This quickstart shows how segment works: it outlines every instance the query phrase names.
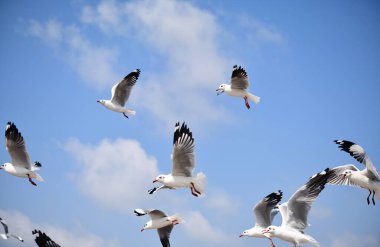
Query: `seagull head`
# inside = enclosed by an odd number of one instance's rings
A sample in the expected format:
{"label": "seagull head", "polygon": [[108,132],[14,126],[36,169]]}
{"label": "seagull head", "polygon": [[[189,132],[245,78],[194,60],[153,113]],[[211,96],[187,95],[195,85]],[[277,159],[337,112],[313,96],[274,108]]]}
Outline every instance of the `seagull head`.
{"label": "seagull head", "polygon": [[271,238],[272,235],[275,234],[276,230],[276,227],[274,226],[270,226],[262,230],[262,234],[266,236],[264,237]]}
{"label": "seagull head", "polygon": [[239,236],[239,238],[245,236],[247,236],[249,234],[249,230],[246,230],[242,232]]}
{"label": "seagull head", "polygon": [[227,84],[221,84],[217,90],[216,88],[217,95],[221,94],[222,93],[226,90],[227,86]]}
{"label": "seagull head", "polygon": [[105,100],[97,100],[97,102],[103,105],[105,104]]}
{"label": "seagull head", "polygon": [[163,183],[165,179],[166,176],[161,174],[162,175],[158,175],[154,181],[153,182],[153,183],[158,182]]}
{"label": "seagull head", "polygon": [[143,227],[141,230],[141,232],[142,232],[147,229],[151,229],[152,227],[152,221],[148,221]]}
{"label": "seagull head", "polygon": [[347,178],[348,176],[348,178],[352,176],[352,170],[346,170],[344,171],[340,174],[344,177],[342,178]]}

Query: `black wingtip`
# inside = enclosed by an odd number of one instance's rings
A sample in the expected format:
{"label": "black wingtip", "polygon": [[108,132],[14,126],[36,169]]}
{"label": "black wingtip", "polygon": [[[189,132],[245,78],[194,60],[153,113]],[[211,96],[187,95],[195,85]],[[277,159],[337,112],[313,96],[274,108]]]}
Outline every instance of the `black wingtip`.
{"label": "black wingtip", "polygon": [[35,167],[39,168],[42,167],[41,163],[38,161],[37,160],[34,164],[34,168]]}

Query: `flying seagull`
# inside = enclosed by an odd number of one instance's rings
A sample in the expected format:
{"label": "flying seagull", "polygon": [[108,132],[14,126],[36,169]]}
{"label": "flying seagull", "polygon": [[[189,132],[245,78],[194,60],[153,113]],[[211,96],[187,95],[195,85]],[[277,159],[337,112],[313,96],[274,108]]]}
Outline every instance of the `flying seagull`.
{"label": "flying seagull", "polygon": [[248,77],[246,71],[240,66],[234,65],[233,68],[230,85],[226,84],[221,84],[217,90],[217,95],[218,95],[224,92],[231,96],[240,97],[244,99],[246,107],[250,110],[250,105],[248,101],[249,98],[252,101],[257,104],[260,102],[260,97],[259,97],[248,92],[249,83],[248,81]]}
{"label": "flying seagull", "polygon": [[[255,226],[251,228],[244,231],[239,237],[247,236],[259,238],[267,238],[262,232],[262,230],[271,225],[274,217],[278,212],[277,204],[281,201],[283,192],[279,190],[276,192],[274,192],[268,195],[255,205],[253,212],[256,218],[256,222]],[[271,238],[269,238],[272,246],[273,247],[275,246]]]}
{"label": "flying seagull", "polygon": [[44,181],[42,177],[35,171],[40,169],[41,165],[39,162],[36,162],[32,165],[31,161],[28,154],[24,140],[21,134],[18,130],[14,123],[8,122],[6,128],[5,134],[5,138],[6,148],[11,157],[12,163],[4,163],[0,168],[3,169],[10,174],[15,176],[22,177],[26,177],[30,180],[28,181],[35,186],[37,185],[32,179],[34,178],[40,181]]}
{"label": "flying seagull", "polygon": [[196,196],[196,197],[204,195],[204,190],[207,184],[207,179],[204,173],[199,173],[194,177],[192,173],[195,166],[194,139],[192,133],[184,122],[181,126],[179,122],[175,125],[173,142],[172,161],[172,170],[171,174],[166,175],[162,175],[157,176],[153,183],[158,182],[162,183],[163,185],[159,187],[155,187],[148,191],[150,195],[156,192],[161,189],[174,189],[182,187],[190,188],[192,195]]}
{"label": "flying seagull", "polygon": [[53,241],[50,237],[45,234],[45,233],[35,229],[32,232],[33,235],[37,234],[36,235],[35,241],[39,247],[60,247],[60,245],[59,245]]}
{"label": "flying seagull", "polygon": [[311,208],[312,204],[324,188],[326,183],[327,183],[329,168],[328,168],[323,171],[312,176],[307,183],[297,190],[287,202],[280,205],[279,206],[280,213],[282,217],[282,222],[281,226],[269,226],[261,232],[269,237],[276,237],[288,242],[293,243],[296,247],[303,243],[309,243],[315,246],[319,246],[318,242],[312,237],[304,233],[305,228],[309,226],[307,220],[308,214]]}
{"label": "flying seagull", "polygon": [[1,218],[0,217],[0,222],[2,225],[4,229],[4,234],[0,234],[0,236],[4,239],[9,239],[7,238],[12,237],[19,240],[19,241],[24,242],[24,240],[20,237],[13,234],[10,234],[8,230],[8,227],[5,221]]}
{"label": "flying seagull", "polygon": [[345,140],[335,140],[334,142],[338,144],[340,149],[348,153],[353,157],[359,162],[363,164],[367,168],[360,170],[355,166],[351,164],[339,166],[334,168],[330,171],[331,175],[328,180],[328,184],[357,186],[368,190],[369,194],[367,198],[367,204],[370,205],[370,197],[372,193],[372,202],[374,206],[375,204],[374,196],[376,195],[380,201],[380,177],[378,172],[373,164],[362,147],[355,143]]}
{"label": "flying seagull", "polygon": [[127,119],[129,114],[134,115],[137,113],[134,110],[125,108],[124,107],[129,97],[133,87],[138,79],[140,74],[140,70],[136,69],[123,78],[122,80],[113,86],[111,92],[112,92],[112,96],[111,100],[98,100],[97,102],[101,103],[103,105],[107,108],[113,111],[123,113],[123,114]]}
{"label": "flying seagull", "polygon": [[146,223],[141,230],[141,232],[147,229],[157,229],[158,234],[163,247],[170,247],[170,243],[169,240],[171,232],[173,228],[173,226],[178,224],[183,223],[183,222],[181,218],[178,214],[172,216],[168,216],[167,214],[160,210],[154,209],[150,209],[146,210],[142,209],[135,209],[134,212],[136,216],[142,216],[148,214],[151,218],[151,220]]}

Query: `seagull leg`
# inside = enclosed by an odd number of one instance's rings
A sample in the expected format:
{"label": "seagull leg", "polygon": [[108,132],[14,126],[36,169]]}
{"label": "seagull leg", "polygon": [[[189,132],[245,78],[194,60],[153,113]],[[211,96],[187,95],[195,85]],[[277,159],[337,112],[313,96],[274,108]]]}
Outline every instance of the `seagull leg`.
{"label": "seagull leg", "polygon": [[192,195],[196,197],[198,197],[198,194],[195,193],[193,189],[193,187],[190,187]]}
{"label": "seagull leg", "polygon": [[190,183],[192,187],[192,191],[193,189],[197,194],[201,195],[201,191],[200,193],[195,187],[194,183],[192,182]]}
{"label": "seagull leg", "polygon": [[129,118],[124,112],[123,115],[127,118]]}
{"label": "seagull leg", "polygon": [[247,96],[244,96],[245,104],[248,109],[250,109],[250,107]]}
{"label": "seagull leg", "polygon": [[32,180],[32,179],[28,173],[27,176],[29,180],[29,181],[32,185],[37,186],[37,184],[33,181]]}
{"label": "seagull leg", "polygon": [[271,243],[271,247],[275,247],[274,242],[273,244],[272,238],[267,238],[269,239]]}
{"label": "seagull leg", "polygon": [[370,204],[370,200],[369,199],[371,195],[372,191],[371,193],[371,190],[369,190],[369,194],[367,198],[367,204],[369,205]]}
{"label": "seagull leg", "polygon": [[375,199],[374,201],[375,191],[373,191],[372,198],[372,202],[374,206],[375,204]]}

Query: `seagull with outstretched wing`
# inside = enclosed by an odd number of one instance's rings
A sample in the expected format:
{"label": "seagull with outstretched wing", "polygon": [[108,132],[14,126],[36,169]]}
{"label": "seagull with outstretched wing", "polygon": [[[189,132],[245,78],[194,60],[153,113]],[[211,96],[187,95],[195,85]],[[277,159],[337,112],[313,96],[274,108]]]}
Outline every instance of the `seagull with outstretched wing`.
{"label": "seagull with outstretched wing", "polygon": [[4,229],[4,234],[0,234],[0,235],[3,239],[7,239],[11,237],[12,237],[19,240],[19,241],[24,242],[24,240],[19,236],[9,233],[8,227],[6,222],[1,218],[0,217],[0,222],[2,225]]}
{"label": "seagull with outstretched wing", "polygon": [[151,220],[146,223],[141,230],[141,232],[147,229],[157,229],[158,234],[163,247],[170,247],[170,242],[169,240],[171,232],[173,228],[173,226],[184,222],[178,214],[171,216],[169,216],[164,212],[160,210],[154,209],[135,209],[134,212],[136,216],[143,216],[148,214],[150,216]]}
{"label": "seagull with outstretched wing", "polygon": [[348,153],[353,157],[359,162],[363,164],[366,168],[362,170],[351,164],[339,166],[334,168],[330,170],[330,174],[328,182],[329,184],[342,185],[347,185],[360,187],[368,190],[369,194],[367,198],[367,204],[370,205],[370,197],[372,193],[372,202],[374,206],[375,204],[374,196],[376,195],[380,201],[380,176],[376,168],[372,162],[369,158],[364,149],[359,145],[355,143],[345,140],[335,140],[334,142],[338,144],[340,149]]}
{"label": "seagull with outstretched wing", "polygon": [[[256,218],[256,222],[255,226],[251,228],[244,231],[239,237],[247,236],[251,237],[262,238],[267,238],[262,232],[262,230],[271,225],[274,217],[279,211],[277,207],[278,203],[281,201],[283,192],[279,190],[276,192],[274,192],[268,195],[255,205],[253,212]],[[270,237],[269,239],[271,243],[272,247],[274,247],[274,243]]]}
{"label": "seagull with outstretched wing", "polygon": [[112,96],[111,100],[100,100],[96,101],[103,105],[107,108],[113,111],[123,113],[123,114],[127,119],[129,115],[135,115],[136,113],[133,109],[128,109],[124,107],[128,99],[135,84],[138,79],[140,74],[140,70],[136,69],[123,78],[122,80],[113,86],[111,92],[112,92]]}
{"label": "seagull with outstretched wing", "polygon": [[197,197],[204,195],[204,190],[207,184],[207,179],[204,173],[200,172],[195,176],[193,176],[193,170],[195,166],[194,139],[191,132],[184,122],[181,126],[179,122],[175,125],[173,142],[172,161],[172,170],[170,174],[166,175],[161,174],[157,176],[153,183],[158,182],[162,183],[163,185],[159,187],[155,187],[149,191],[150,195],[154,193],[161,189],[191,188],[191,194]]}
{"label": "seagull with outstretched wing", "polygon": [[33,164],[33,166],[27,151],[24,139],[14,123],[8,122],[6,127],[5,134],[5,138],[6,148],[11,157],[12,163],[4,163],[0,168],[4,170],[8,173],[15,176],[20,177],[24,177],[28,178],[29,182],[35,186],[37,185],[32,179],[34,178],[40,181],[44,181],[43,178],[35,171],[40,169],[41,165],[38,161]]}
{"label": "seagull with outstretched wing", "polygon": [[262,233],[271,238],[276,237],[288,242],[292,242],[296,247],[303,243],[309,243],[315,246],[319,246],[318,242],[312,237],[304,233],[304,230],[309,226],[307,217],[313,203],[325,187],[328,177],[329,167],[323,171],[312,176],[307,183],[297,190],[286,203],[279,205],[280,213],[282,217],[282,222],[281,226],[269,226],[262,231]]}
{"label": "seagull with outstretched wing", "polygon": [[240,66],[234,65],[231,77],[230,85],[228,84],[221,84],[217,90],[217,95],[222,94],[220,93],[226,92],[228,95],[243,98],[245,102],[246,107],[250,110],[250,105],[248,101],[249,98],[252,101],[257,104],[260,102],[260,97],[254,95],[248,91],[249,84],[247,72]]}
{"label": "seagull with outstretched wing", "polygon": [[48,236],[43,232],[35,229],[35,230],[32,231],[33,236],[34,235],[36,235],[35,241],[39,247],[59,247],[61,246],[56,243]]}

